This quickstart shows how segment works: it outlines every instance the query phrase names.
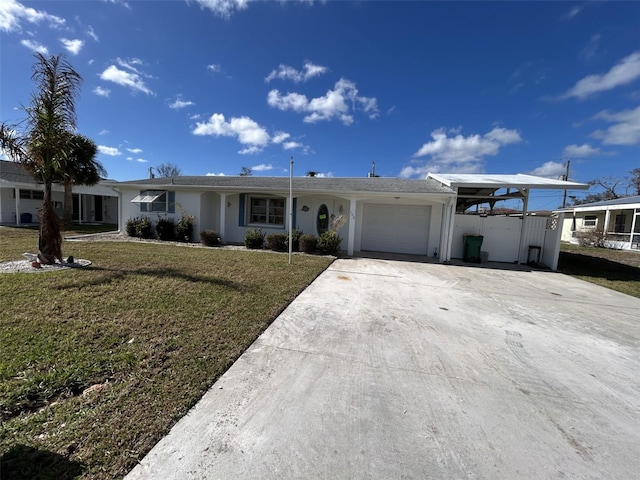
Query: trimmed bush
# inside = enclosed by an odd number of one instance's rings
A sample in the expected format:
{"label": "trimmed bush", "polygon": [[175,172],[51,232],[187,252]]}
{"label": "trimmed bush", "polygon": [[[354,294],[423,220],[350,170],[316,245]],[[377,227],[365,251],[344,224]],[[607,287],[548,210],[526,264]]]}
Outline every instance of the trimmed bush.
{"label": "trimmed bush", "polygon": [[157,238],[164,241],[170,240],[174,239],[174,229],[175,227],[173,219],[167,219],[161,218],[156,225],[155,229]]}
{"label": "trimmed bush", "polygon": [[195,219],[192,215],[183,215],[178,222],[176,226],[177,239],[180,241],[189,242],[193,234],[193,231]]}
{"label": "trimmed bush", "polygon": [[306,253],[314,253],[317,248],[318,239],[315,235],[309,234],[304,234],[299,237],[299,251]]}
{"label": "trimmed bush", "polygon": [[129,236],[148,239],[152,237],[152,231],[151,222],[148,217],[143,217],[139,218],[138,217],[131,219],[127,220],[126,225],[126,231]]}
{"label": "trimmed bush", "polygon": [[335,255],[338,253],[342,238],[338,235],[336,231],[330,230],[320,235],[317,246],[321,254],[326,255]]}
{"label": "trimmed bush", "polygon": [[262,249],[263,247],[265,235],[260,229],[253,229],[247,231],[245,235],[244,241],[246,248],[251,249]]}
{"label": "trimmed bush", "polygon": [[201,243],[205,246],[211,247],[220,245],[221,239],[218,232],[211,230],[206,230],[199,233],[200,234]]}
{"label": "trimmed bush", "polygon": [[[300,237],[303,235],[303,232],[294,229],[292,232],[292,240],[293,246],[291,250],[295,252],[300,251],[299,242]],[[288,247],[289,235],[287,232],[286,237],[286,248],[288,252]]]}
{"label": "trimmed bush", "polygon": [[126,224],[125,229],[128,236],[132,237],[136,237],[136,230],[137,224],[140,220],[137,218],[131,218],[126,221]]}
{"label": "trimmed bush", "polygon": [[283,233],[273,233],[266,235],[266,249],[282,252],[288,251],[288,243],[287,245],[288,236]]}

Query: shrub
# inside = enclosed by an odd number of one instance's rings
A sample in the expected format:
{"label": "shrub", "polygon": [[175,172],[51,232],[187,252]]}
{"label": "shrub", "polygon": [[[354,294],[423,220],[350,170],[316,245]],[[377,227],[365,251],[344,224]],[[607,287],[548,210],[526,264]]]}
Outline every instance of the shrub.
{"label": "shrub", "polygon": [[250,249],[262,249],[264,241],[265,235],[260,229],[253,229],[247,231],[245,235],[244,242],[246,247]]}
{"label": "shrub", "polygon": [[147,217],[141,217],[138,222],[136,228],[136,235],[140,238],[148,239],[152,238],[152,227],[150,219]]}
{"label": "shrub", "polygon": [[148,217],[143,217],[139,218],[138,217],[127,220],[126,225],[126,231],[129,236],[141,238],[152,238],[151,229],[151,223]]}
{"label": "shrub", "polygon": [[288,251],[288,236],[283,233],[273,233],[266,235],[266,249],[282,252]]}
{"label": "shrub", "polygon": [[604,248],[608,246],[606,235],[602,229],[594,229],[588,230],[578,231],[574,232],[574,236],[578,239],[580,246],[589,247]]}
{"label": "shrub", "polygon": [[155,229],[157,238],[164,241],[168,240],[172,240],[174,237],[174,229],[175,227],[173,219],[167,219],[161,218],[156,225]]}
{"label": "shrub", "polygon": [[210,246],[208,247],[216,246],[220,245],[221,239],[218,232],[211,230],[207,230],[200,232],[200,236],[201,242],[204,246]]}
{"label": "shrub", "polygon": [[131,218],[126,221],[126,224],[125,229],[128,236],[133,237],[137,236],[136,234],[137,224],[140,220],[137,218]]}
{"label": "shrub", "polygon": [[195,218],[194,220],[193,215],[187,215],[183,214],[181,218],[178,222],[176,226],[177,239],[180,241],[188,242],[192,239]]}
{"label": "shrub", "polygon": [[325,255],[335,255],[338,253],[342,239],[335,230],[330,230],[321,234],[318,240],[317,246],[321,253]]}
{"label": "shrub", "polygon": [[309,234],[302,234],[299,239],[299,248],[301,252],[308,253],[314,253],[317,248],[318,239],[315,235]]}
{"label": "shrub", "polygon": [[[294,229],[292,232],[292,251],[296,252],[300,250],[299,244],[299,240],[303,233],[304,232],[300,231]],[[288,249],[289,235],[287,232],[286,237],[286,248],[288,252]]]}

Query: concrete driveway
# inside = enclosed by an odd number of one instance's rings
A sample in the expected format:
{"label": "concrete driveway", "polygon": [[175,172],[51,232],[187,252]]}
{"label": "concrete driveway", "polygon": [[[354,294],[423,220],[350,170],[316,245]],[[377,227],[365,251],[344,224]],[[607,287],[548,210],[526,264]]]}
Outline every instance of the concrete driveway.
{"label": "concrete driveway", "polygon": [[281,314],[275,322],[129,475],[126,479],[307,479],[311,478],[340,479],[517,479],[631,479],[640,473],[640,300],[556,273],[357,258],[337,260]]}

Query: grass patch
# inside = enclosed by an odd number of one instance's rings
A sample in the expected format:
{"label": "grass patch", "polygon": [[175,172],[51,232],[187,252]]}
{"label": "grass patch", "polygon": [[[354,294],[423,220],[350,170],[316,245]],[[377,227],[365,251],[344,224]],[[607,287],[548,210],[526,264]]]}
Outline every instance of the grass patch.
{"label": "grass patch", "polygon": [[563,273],[618,291],[622,293],[640,298],[640,252],[576,246],[576,245],[562,244],[560,254],[558,268]]}
{"label": "grass patch", "polygon": [[[124,476],[178,420],[184,415],[298,293],[332,262],[328,257],[296,256],[292,267],[283,254],[126,242],[63,242],[63,254],[93,261],[88,268],[38,273],[0,274],[0,295],[4,302],[0,314],[0,470],[3,478],[75,478],[108,479]],[[5,227],[0,228],[0,261],[20,259],[23,252],[32,252],[37,244],[37,230]]]}

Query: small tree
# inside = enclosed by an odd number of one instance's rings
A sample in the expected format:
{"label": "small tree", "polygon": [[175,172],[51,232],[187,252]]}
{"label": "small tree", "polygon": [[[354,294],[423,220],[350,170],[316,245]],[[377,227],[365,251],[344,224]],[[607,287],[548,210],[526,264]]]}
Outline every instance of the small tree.
{"label": "small tree", "polygon": [[241,169],[241,173],[240,171],[239,176],[252,176],[252,169],[249,167],[244,166]]}
{"label": "small tree", "polygon": [[160,166],[155,168],[156,171],[161,178],[167,178],[176,176],[180,176],[182,172],[181,172],[180,168],[175,165],[171,163],[162,163]]}
{"label": "small tree", "polygon": [[65,160],[68,154],[71,136],[76,128],[75,101],[82,79],[62,55],[47,57],[37,52],[32,77],[37,89],[33,94],[29,107],[23,107],[26,114],[25,129],[17,125],[0,124],[0,148],[13,160],[18,162],[40,182],[44,183],[44,195],[42,207],[39,212],[40,222],[38,249],[38,256],[41,263],[48,264],[54,263],[56,259],[62,260],[62,222],[53,209],[51,199],[52,183],[64,182]]}
{"label": "small tree", "polygon": [[635,168],[629,172],[631,175],[629,182],[631,187],[635,190],[635,195],[640,195],[640,168]]}

